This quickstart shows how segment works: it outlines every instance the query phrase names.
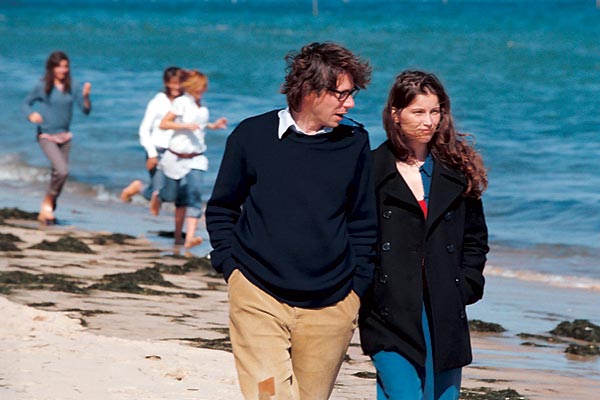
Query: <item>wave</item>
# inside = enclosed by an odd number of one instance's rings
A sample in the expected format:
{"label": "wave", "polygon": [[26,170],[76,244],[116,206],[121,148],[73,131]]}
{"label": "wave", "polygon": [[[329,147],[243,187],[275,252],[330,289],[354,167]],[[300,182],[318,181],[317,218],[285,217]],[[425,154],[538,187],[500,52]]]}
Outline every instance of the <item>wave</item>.
{"label": "wave", "polygon": [[583,289],[596,291],[600,291],[600,280],[591,278],[568,275],[548,274],[534,271],[509,269],[495,266],[486,266],[485,270],[485,274],[489,276],[497,276],[506,278],[546,284],[552,286],[566,288]]}
{"label": "wave", "polygon": [[47,182],[49,179],[49,169],[40,167],[31,166],[24,162],[18,154],[5,154],[0,157],[0,180],[26,182],[26,183],[43,182]]}
{"label": "wave", "polygon": [[[50,168],[33,166],[28,164],[16,153],[0,155],[0,184],[8,188],[17,188],[38,196],[42,196],[50,179]],[[100,203],[108,203],[121,202],[120,196],[121,188],[108,188],[102,184],[94,184],[78,180],[70,175],[68,181],[63,190],[63,193],[68,193],[85,201],[96,201]],[[138,206],[147,207],[149,202],[141,195],[136,195],[131,199],[131,203]],[[173,212],[175,208],[173,204],[169,203],[165,203],[161,206],[163,211]]]}
{"label": "wave", "polygon": [[[35,188],[45,190],[45,185],[50,179],[50,169],[47,167],[40,167],[29,165],[17,154],[8,154],[0,155],[0,180],[11,186],[17,186],[23,188],[30,186],[34,192]],[[75,180],[73,177],[69,177],[69,181],[65,186],[64,191],[86,198],[91,198],[96,200],[109,202],[114,201],[119,201],[119,193],[110,190],[101,184],[91,184]],[[43,186],[38,184],[44,184]]]}

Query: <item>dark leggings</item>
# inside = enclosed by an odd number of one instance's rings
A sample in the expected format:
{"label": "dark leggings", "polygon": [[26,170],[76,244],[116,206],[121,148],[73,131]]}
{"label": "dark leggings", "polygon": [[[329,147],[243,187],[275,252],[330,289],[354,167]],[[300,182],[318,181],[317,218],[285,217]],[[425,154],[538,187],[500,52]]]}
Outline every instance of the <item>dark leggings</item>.
{"label": "dark leggings", "polygon": [[39,142],[40,147],[51,163],[51,180],[46,194],[55,198],[59,196],[66,181],[69,173],[68,166],[68,159],[71,146],[71,140],[61,144],[58,144],[40,137]]}

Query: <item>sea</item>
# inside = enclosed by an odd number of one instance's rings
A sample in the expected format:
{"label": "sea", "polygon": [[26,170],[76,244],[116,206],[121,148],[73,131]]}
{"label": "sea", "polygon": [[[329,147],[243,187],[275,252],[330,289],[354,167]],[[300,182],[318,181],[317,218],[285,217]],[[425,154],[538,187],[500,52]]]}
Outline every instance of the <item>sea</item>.
{"label": "sea", "polygon": [[[338,41],[369,61],[373,69],[372,83],[358,95],[350,115],[368,128],[372,149],[385,141],[380,114],[394,76],[406,69],[421,69],[436,73],[450,93],[454,117],[459,131],[472,134],[489,170],[489,187],[483,198],[490,237],[490,253],[486,273],[512,287],[570,289],[586,300],[587,317],[600,323],[600,121],[600,4],[593,0],[95,0],[0,0],[0,208],[17,206],[35,212],[49,179],[48,162],[35,141],[35,129],[20,111],[23,98],[43,74],[45,61],[50,52],[61,49],[70,56],[73,79],[92,82],[93,112],[87,117],[76,111],[72,127],[74,138],[70,162],[71,174],[57,209],[58,220],[94,229],[99,228],[145,236],[162,243],[158,231],[172,229],[172,210],[166,206],[158,219],[147,213],[147,202],[140,197],[128,205],[119,201],[120,190],[134,178],[147,180],[144,151],[139,144],[137,130],[148,101],[161,89],[162,70],[171,65],[202,70],[210,79],[204,99],[213,120],[224,115],[229,121],[228,130],[207,132],[209,167],[203,189],[204,201],[209,198],[228,134],[244,118],[286,105],[279,91],[285,74],[285,55],[311,42]],[[548,313],[556,306],[549,295],[538,302],[547,303]],[[196,252],[211,250],[207,240]]]}

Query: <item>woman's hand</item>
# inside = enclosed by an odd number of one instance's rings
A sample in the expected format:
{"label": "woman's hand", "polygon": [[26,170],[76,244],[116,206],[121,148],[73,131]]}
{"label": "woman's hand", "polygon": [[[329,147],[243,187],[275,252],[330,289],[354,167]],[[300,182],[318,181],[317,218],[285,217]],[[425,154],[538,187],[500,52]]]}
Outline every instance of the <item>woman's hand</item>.
{"label": "woman's hand", "polygon": [[212,123],[207,124],[207,127],[210,129],[223,129],[227,128],[227,124],[228,122],[226,118],[222,117]]}
{"label": "woman's hand", "polygon": [[83,86],[82,93],[84,98],[89,97],[89,96],[91,92],[91,83],[89,82],[85,82]]}
{"label": "woman's hand", "polygon": [[28,117],[28,120],[32,123],[36,124],[40,124],[43,122],[43,118],[40,113],[36,112],[32,112]]}
{"label": "woman's hand", "polygon": [[146,166],[147,170],[152,171],[157,166],[158,162],[158,158],[156,157],[151,157],[146,160]]}

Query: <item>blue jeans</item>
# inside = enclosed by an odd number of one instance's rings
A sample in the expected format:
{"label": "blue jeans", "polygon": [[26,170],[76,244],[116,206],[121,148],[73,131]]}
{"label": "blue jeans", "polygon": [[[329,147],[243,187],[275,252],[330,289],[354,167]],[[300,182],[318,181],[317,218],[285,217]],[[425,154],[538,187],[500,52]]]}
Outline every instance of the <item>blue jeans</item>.
{"label": "blue jeans", "polygon": [[[153,192],[158,191],[164,186],[165,178],[166,178],[164,174],[158,167],[158,163],[152,170],[148,170],[150,181],[149,185],[145,188],[142,194],[145,199],[150,200]],[[159,161],[162,156],[166,150],[164,149],[157,148],[157,156]],[[146,161],[148,158],[146,155]]]}
{"label": "blue jeans", "polygon": [[414,364],[409,360],[398,353],[390,351],[381,351],[371,357],[377,371],[377,400],[459,400],[462,368],[453,369],[434,374],[431,338],[426,310],[423,305],[422,316],[422,327],[425,338],[427,351],[426,356],[425,368]]}
{"label": "blue jeans", "polygon": [[187,207],[186,217],[200,218],[202,211],[202,200],[201,191],[203,180],[203,170],[191,169],[186,176],[181,179],[173,179],[166,176],[160,171],[157,172],[164,176],[164,185],[159,192],[159,196],[163,202],[174,202],[176,207]]}

